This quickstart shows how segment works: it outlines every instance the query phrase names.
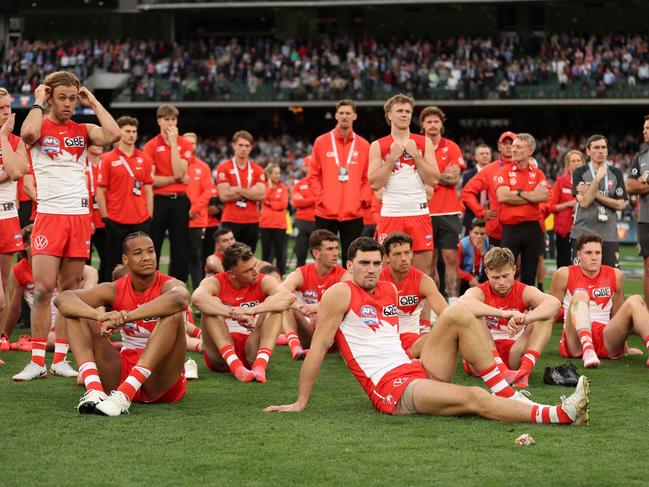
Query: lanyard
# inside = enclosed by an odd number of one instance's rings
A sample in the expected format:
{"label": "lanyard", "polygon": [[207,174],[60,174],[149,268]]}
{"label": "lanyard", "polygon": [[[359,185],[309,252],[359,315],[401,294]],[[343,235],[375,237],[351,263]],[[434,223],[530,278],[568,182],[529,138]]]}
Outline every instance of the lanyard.
{"label": "lanyard", "polygon": [[88,159],[87,162],[87,170],[90,186],[90,191],[93,196],[95,193],[95,186],[94,182],[93,165]]}
{"label": "lanyard", "polygon": [[[340,162],[338,153],[337,146],[334,135],[335,129],[330,132],[330,135],[335,162],[337,167],[340,167]],[[352,131],[352,141],[347,160],[345,167],[349,166],[351,162],[354,150],[355,144],[355,135]]]}
{"label": "lanyard", "polygon": [[[605,195],[608,196],[608,169],[607,167],[606,177],[605,175],[604,182],[605,187],[604,189]],[[588,163],[588,166],[592,175],[594,181],[596,174],[596,173],[593,168],[592,163],[592,161]],[[602,164],[606,164],[606,160],[605,162]]]}
{"label": "lanyard", "polygon": [[135,179],[135,175],[126,159],[120,155],[119,158],[123,165],[125,167],[131,178]]}
{"label": "lanyard", "polygon": [[[235,171],[235,176],[239,187],[243,187],[241,183],[241,181],[238,167],[235,160],[234,159],[232,160]],[[247,186],[248,190],[251,186],[252,176],[251,166],[250,161],[248,161],[247,168],[248,173],[247,178]]]}

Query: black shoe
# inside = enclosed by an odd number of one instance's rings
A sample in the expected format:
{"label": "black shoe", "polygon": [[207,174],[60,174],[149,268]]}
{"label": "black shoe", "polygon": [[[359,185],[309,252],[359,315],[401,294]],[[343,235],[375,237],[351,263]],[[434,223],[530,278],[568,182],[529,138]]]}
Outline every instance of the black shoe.
{"label": "black shoe", "polygon": [[565,386],[568,387],[574,387],[577,385],[579,378],[573,365],[564,365],[553,368],[551,367],[546,367],[544,372],[543,381],[545,384]]}

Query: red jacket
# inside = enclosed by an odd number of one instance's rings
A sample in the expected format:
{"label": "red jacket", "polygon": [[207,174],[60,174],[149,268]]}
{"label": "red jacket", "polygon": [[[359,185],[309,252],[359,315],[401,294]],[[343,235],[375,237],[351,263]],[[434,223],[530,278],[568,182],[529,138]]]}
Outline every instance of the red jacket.
{"label": "red jacket", "polygon": [[496,186],[494,178],[501,167],[510,161],[494,161],[486,166],[471,179],[461,191],[461,201],[464,206],[470,209],[477,218],[484,218],[487,210],[480,205],[480,193],[486,190],[488,195],[489,203],[489,208],[497,213],[495,217],[487,219],[486,224],[486,231],[488,236],[498,240],[502,240],[502,226],[499,220],[499,213],[500,203],[496,195]]}
{"label": "red jacket", "polygon": [[554,233],[562,237],[569,237],[573,223],[574,208],[570,207],[557,211],[557,204],[568,202],[575,199],[572,193],[572,176],[569,172],[557,177],[554,185],[550,202],[549,207],[550,212],[555,214],[554,227]]}
{"label": "red jacket", "polygon": [[[305,177],[295,183],[292,189],[291,200],[292,205],[296,208],[295,219],[298,220],[313,222],[315,221],[315,197],[309,183],[308,178]],[[294,197],[299,194],[303,198],[297,199]]]}
{"label": "red jacket", "polygon": [[260,228],[287,229],[286,211],[288,204],[288,188],[280,181],[276,187],[270,187],[270,182],[266,182],[266,189],[264,198],[261,203],[261,211],[259,225]]}

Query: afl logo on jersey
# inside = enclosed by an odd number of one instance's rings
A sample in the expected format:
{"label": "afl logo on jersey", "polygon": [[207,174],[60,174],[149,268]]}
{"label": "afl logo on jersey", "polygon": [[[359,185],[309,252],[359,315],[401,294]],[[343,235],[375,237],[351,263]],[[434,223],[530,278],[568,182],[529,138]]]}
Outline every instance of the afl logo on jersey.
{"label": "afl logo on jersey", "polygon": [[318,293],[316,290],[310,289],[308,290],[304,290],[302,293],[304,299],[306,303],[310,304],[314,304],[318,302]]}
{"label": "afl logo on jersey", "polygon": [[608,287],[604,288],[596,288],[592,290],[592,296],[595,298],[602,298],[611,297],[612,293],[611,294],[611,289]]}
{"label": "afl logo on jersey", "polygon": [[399,299],[399,305],[401,306],[405,306],[418,304],[419,300],[417,296],[415,295],[410,295],[406,296],[401,296]]}
{"label": "afl logo on jersey", "polygon": [[47,154],[58,154],[60,151],[60,144],[59,140],[55,137],[49,136],[45,136],[42,140],[41,145],[43,152]]}
{"label": "afl logo on jersey", "polygon": [[369,305],[363,305],[360,309],[360,316],[362,323],[370,328],[375,331],[379,326],[379,321],[377,311],[373,306]]}
{"label": "afl logo on jersey", "polygon": [[81,148],[85,147],[85,140],[83,136],[78,136],[76,137],[65,137],[64,140],[64,146],[67,148]]}

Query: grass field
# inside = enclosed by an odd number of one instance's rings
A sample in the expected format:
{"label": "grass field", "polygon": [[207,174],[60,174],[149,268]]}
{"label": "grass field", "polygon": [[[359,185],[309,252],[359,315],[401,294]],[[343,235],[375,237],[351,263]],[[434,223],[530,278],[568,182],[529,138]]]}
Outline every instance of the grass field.
{"label": "grass field", "polygon": [[[47,484],[66,485],[326,485],[595,485],[646,485],[647,393],[649,378],[644,357],[626,357],[616,361],[605,361],[601,369],[588,372],[592,380],[591,425],[585,428],[497,423],[474,418],[390,417],[376,413],[338,355],[328,355],[308,409],[302,414],[264,414],[260,410],[267,405],[294,401],[300,363],[291,362],[287,347],[278,347],[270,363],[268,384],[240,384],[229,375],[209,372],[198,354],[189,354],[199,363],[199,380],[189,384],[186,397],[176,405],[132,405],[131,414],[116,418],[79,415],[74,408],[83,390],[71,380],[54,377],[17,385],[9,379],[28,361],[28,354],[19,351],[0,354],[7,364],[0,368],[1,445],[0,482],[2,486]],[[534,401],[554,404],[568,389],[541,384],[543,367],[565,362],[558,354],[559,325],[555,327],[552,341],[529,382]],[[528,431],[538,443],[530,447],[514,446],[514,438]],[[459,369],[454,382],[481,386],[480,379],[467,378]],[[625,281],[626,294],[640,293],[641,282]],[[642,346],[637,337],[631,338],[630,345]]]}

